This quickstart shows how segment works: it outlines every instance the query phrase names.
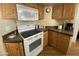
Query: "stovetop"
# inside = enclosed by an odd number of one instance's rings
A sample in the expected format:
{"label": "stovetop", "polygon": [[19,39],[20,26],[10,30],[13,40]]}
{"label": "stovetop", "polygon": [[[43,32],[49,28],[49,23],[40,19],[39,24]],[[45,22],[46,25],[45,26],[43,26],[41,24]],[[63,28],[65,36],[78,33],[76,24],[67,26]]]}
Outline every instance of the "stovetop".
{"label": "stovetop", "polygon": [[42,32],[41,30],[37,29],[33,29],[33,30],[26,31],[19,33],[24,37],[22,38],[26,38],[35,34]]}

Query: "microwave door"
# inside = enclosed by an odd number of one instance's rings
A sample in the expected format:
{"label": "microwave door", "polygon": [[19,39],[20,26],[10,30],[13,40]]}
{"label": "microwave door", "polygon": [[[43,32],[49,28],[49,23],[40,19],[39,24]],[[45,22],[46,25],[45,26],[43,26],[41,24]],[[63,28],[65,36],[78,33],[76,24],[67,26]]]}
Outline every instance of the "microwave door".
{"label": "microwave door", "polygon": [[27,10],[21,9],[23,10],[19,10],[22,11],[18,13],[18,20],[26,20],[34,18],[31,16],[31,12],[30,12]]}
{"label": "microwave door", "polygon": [[38,10],[36,9],[34,9],[27,7],[18,6],[17,10],[18,16],[18,20],[23,20],[32,21],[30,20],[35,21],[33,20],[38,20]]}

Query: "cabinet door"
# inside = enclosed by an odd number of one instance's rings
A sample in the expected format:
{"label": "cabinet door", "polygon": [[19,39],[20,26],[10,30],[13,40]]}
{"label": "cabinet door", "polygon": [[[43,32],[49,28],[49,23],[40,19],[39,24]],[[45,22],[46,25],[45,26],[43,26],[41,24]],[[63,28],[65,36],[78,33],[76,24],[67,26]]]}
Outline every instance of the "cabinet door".
{"label": "cabinet door", "polygon": [[56,46],[57,48],[58,49],[64,53],[67,53],[67,50],[69,45],[69,41],[70,37],[67,35],[63,35],[65,34],[58,33],[58,38]]}
{"label": "cabinet door", "polygon": [[5,3],[7,4],[2,4],[2,18],[13,19],[17,18],[16,17],[16,4],[11,4]]}
{"label": "cabinet door", "polygon": [[55,19],[62,19],[63,13],[63,4],[59,4],[61,5],[57,5],[53,6],[52,11],[52,18]]}
{"label": "cabinet door", "polygon": [[2,4],[0,4],[0,18],[2,18]]}
{"label": "cabinet door", "polygon": [[62,51],[65,53],[67,53],[68,48],[70,39],[70,36],[66,35],[62,35],[62,40],[63,44],[61,45],[62,47]]}
{"label": "cabinet door", "polygon": [[24,52],[23,43],[21,43],[23,42],[19,43],[20,55],[20,56],[24,56]]}
{"label": "cabinet door", "polygon": [[51,45],[52,45],[52,40],[51,42],[53,35],[52,37],[52,32],[50,31],[48,31],[48,44]]}
{"label": "cabinet door", "polygon": [[61,51],[63,47],[61,45],[63,44],[61,34],[59,32],[57,36],[58,36],[58,38],[56,42],[56,48]]}
{"label": "cabinet door", "polygon": [[9,56],[20,56],[19,44],[17,43],[5,43],[6,49]]}
{"label": "cabinet door", "polygon": [[44,47],[47,45],[48,45],[48,31],[47,31],[45,32],[44,33],[44,42],[43,40],[44,44],[43,43]]}
{"label": "cabinet door", "polygon": [[36,3],[25,3],[24,5],[32,8],[36,8],[37,10],[38,6]]}
{"label": "cabinet door", "polygon": [[63,18],[66,19],[73,19],[75,14],[75,10],[76,4],[64,4],[64,5]]}
{"label": "cabinet door", "polygon": [[58,38],[57,36],[57,32],[49,31],[49,45],[51,45],[51,46],[56,48],[56,42]]}
{"label": "cabinet door", "polygon": [[39,4],[38,6],[38,10],[39,20],[45,19],[44,18],[44,6]]}

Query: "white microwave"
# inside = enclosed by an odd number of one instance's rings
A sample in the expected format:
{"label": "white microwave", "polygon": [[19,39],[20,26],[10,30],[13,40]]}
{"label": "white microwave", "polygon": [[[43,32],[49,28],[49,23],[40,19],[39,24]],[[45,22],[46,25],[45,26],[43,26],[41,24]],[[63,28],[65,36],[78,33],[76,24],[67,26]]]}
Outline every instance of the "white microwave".
{"label": "white microwave", "polygon": [[38,9],[33,8],[21,5],[17,4],[16,3],[17,8],[17,12],[18,20],[31,21],[39,20],[38,19]]}

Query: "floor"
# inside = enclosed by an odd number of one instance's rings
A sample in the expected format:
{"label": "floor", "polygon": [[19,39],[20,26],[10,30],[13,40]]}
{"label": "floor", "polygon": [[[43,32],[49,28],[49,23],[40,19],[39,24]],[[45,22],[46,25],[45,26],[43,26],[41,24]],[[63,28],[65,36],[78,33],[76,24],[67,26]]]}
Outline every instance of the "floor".
{"label": "floor", "polygon": [[48,47],[47,45],[44,49],[38,56],[65,56],[65,54],[64,54],[52,47],[48,45]]}
{"label": "floor", "polygon": [[73,56],[79,56],[79,39],[76,43],[72,43],[72,45],[70,49],[68,50],[68,54],[66,55]]}

